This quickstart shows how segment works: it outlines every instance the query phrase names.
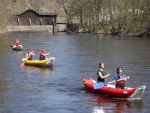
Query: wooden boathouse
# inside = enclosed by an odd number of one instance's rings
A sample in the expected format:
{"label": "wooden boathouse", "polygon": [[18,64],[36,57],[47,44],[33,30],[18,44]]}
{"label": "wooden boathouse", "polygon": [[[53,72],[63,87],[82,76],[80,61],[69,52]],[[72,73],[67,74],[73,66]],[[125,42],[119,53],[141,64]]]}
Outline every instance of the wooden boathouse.
{"label": "wooden boathouse", "polygon": [[54,13],[37,13],[37,12],[30,9],[18,15],[16,15],[16,24],[19,25],[51,25],[55,24],[56,26],[56,21],[57,15]]}
{"label": "wooden boathouse", "polygon": [[66,28],[66,24],[62,24],[58,22],[57,24],[57,14],[55,13],[40,13],[30,9],[29,9],[24,12],[20,14],[15,15],[11,23],[13,24],[11,26],[7,26],[7,31],[44,31],[53,32],[66,31],[67,27]]}

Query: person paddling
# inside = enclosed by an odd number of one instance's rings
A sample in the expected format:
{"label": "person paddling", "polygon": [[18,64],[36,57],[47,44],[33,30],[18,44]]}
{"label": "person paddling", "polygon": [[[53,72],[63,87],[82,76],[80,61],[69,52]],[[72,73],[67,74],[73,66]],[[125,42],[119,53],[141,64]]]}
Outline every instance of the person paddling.
{"label": "person paddling", "polygon": [[125,74],[123,74],[122,67],[118,67],[116,71],[117,75],[116,74],[111,82],[107,82],[110,83],[116,83],[115,87],[116,85],[116,88],[119,88],[124,89],[125,87],[125,83],[128,81],[129,77],[129,75],[127,78]]}
{"label": "person paddling", "polygon": [[45,49],[43,49],[40,54],[39,60],[40,59],[41,60],[45,60],[47,55],[50,53],[45,53]]}
{"label": "person paddling", "polygon": [[20,42],[16,39],[14,43],[15,46],[20,46]]}
{"label": "person paddling", "polygon": [[100,63],[99,66],[99,70],[97,72],[98,78],[97,79],[97,83],[100,82],[104,82],[105,84],[105,79],[110,76],[109,72],[108,74],[105,74],[104,67],[104,63]]}
{"label": "person paddling", "polygon": [[33,50],[32,52],[29,48],[28,51],[26,55],[27,60],[32,60],[33,56],[34,55],[35,55]]}

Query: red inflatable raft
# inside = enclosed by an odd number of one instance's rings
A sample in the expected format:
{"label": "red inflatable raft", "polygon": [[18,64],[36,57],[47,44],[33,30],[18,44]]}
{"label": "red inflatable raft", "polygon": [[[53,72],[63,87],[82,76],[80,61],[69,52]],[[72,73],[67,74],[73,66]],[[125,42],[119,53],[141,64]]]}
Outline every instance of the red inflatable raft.
{"label": "red inflatable raft", "polygon": [[142,96],[145,90],[146,86],[144,85],[139,87],[133,88],[127,87],[124,89],[115,88],[115,85],[111,85],[109,84],[106,86],[104,85],[99,88],[94,89],[96,88],[94,88],[94,84],[97,84],[96,81],[90,78],[84,78],[83,81],[83,83],[85,87],[88,91],[100,94],[102,94],[117,98],[142,98]]}

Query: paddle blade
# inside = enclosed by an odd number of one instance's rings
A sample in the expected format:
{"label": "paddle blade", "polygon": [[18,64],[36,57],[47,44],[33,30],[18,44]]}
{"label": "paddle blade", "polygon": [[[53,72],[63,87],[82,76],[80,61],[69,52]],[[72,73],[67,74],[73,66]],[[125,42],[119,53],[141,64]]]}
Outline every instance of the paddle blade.
{"label": "paddle blade", "polygon": [[25,64],[26,63],[21,63],[20,65],[22,68]]}
{"label": "paddle blade", "polygon": [[98,89],[104,86],[105,84],[106,83],[98,82],[100,83],[95,83],[94,85],[94,89]]}

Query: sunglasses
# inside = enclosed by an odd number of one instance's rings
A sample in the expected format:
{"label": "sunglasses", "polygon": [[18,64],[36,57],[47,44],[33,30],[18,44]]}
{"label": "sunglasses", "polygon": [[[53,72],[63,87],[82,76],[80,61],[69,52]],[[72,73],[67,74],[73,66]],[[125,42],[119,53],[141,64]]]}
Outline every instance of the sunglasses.
{"label": "sunglasses", "polygon": [[116,70],[123,70],[120,68],[118,69]]}

